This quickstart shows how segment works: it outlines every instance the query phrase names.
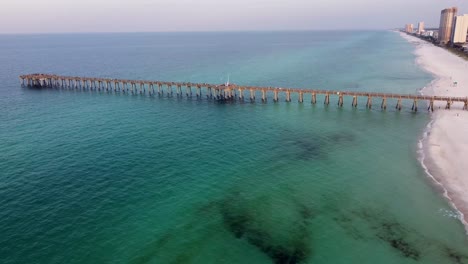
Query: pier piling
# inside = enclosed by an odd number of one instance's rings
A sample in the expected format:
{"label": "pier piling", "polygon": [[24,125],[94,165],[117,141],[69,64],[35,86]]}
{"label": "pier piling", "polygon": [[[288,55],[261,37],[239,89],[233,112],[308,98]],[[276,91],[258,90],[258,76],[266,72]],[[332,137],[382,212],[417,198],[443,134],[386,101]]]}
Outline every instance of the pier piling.
{"label": "pier piling", "polygon": [[357,106],[357,96],[353,96],[352,107],[356,108]]}
{"label": "pier piling", "polygon": [[450,110],[451,109],[451,105],[453,103],[449,100],[447,100],[447,103],[445,109]]}
{"label": "pier piling", "polygon": [[201,86],[197,86],[196,90],[197,88],[197,97],[200,98],[202,97],[202,91]]}
{"label": "pier piling", "polygon": [[386,110],[387,108],[387,106],[386,97],[383,97],[381,107],[382,110]]}
{"label": "pier piling", "polygon": [[417,101],[418,100],[414,99],[412,109],[413,111],[417,112],[418,108]]}
{"label": "pier piling", "polygon": [[401,103],[402,99],[400,98],[398,98],[397,104],[395,108],[399,111],[401,111],[402,107],[402,101]]}
{"label": "pier piling", "polygon": [[343,97],[343,95],[341,94],[339,94],[338,106],[341,107],[343,107],[343,102],[344,104],[343,100],[344,102]]}
{"label": "pier piling", "polygon": [[244,89],[239,88],[238,93],[239,91],[239,100],[242,101],[244,100]]}
{"label": "pier piling", "polygon": [[255,91],[252,89],[250,89],[250,98],[251,102],[254,102],[255,100]]}
{"label": "pier piling", "polygon": [[431,99],[428,107],[428,111],[429,111],[433,112],[434,110],[434,101],[435,100]]}
{"label": "pier piling", "polygon": [[372,108],[372,97],[370,96],[368,96],[366,106],[369,110],[370,109]]}
{"label": "pier piling", "polygon": [[330,97],[329,93],[326,93],[324,101],[324,105],[328,106],[330,102]]}

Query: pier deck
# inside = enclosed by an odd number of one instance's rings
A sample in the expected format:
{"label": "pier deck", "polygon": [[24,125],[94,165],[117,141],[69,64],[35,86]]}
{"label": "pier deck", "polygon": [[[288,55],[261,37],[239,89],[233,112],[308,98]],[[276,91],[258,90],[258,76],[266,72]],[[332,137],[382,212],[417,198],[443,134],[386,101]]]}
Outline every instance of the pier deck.
{"label": "pier deck", "polygon": [[175,87],[177,96],[183,96],[182,88],[185,87],[185,93],[187,97],[192,96],[192,88],[196,89],[196,97],[202,97],[202,89],[205,90],[207,98],[225,101],[246,100],[244,93],[248,93],[247,100],[255,101],[257,93],[260,93],[262,102],[267,102],[268,98],[268,94],[272,94],[274,103],[279,101],[279,94],[284,94],[287,102],[291,102],[291,94],[297,94],[298,102],[303,103],[305,94],[310,95],[312,105],[317,103],[317,95],[324,95],[324,105],[330,104],[330,95],[338,97],[338,105],[342,108],[344,100],[343,97],[348,96],[353,98],[352,103],[352,107],[357,107],[358,97],[366,97],[366,108],[372,108],[373,98],[378,98],[382,100],[380,105],[382,109],[387,109],[387,99],[396,99],[397,101],[395,108],[401,111],[402,105],[402,100],[413,100],[412,111],[418,111],[418,101],[424,101],[428,102],[428,110],[434,110],[434,102],[441,101],[446,104],[445,109],[450,109],[455,102],[463,103],[463,110],[468,110],[468,97],[430,96],[425,95],[370,92],[306,89],[294,88],[250,86],[231,84],[228,85],[224,84],[219,85],[202,83],[174,82],[102,78],[67,76],[63,76],[51,74],[29,74],[19,76],[22,85],[32,87],[58,87],[72,89],[84,89],[101,91],[143,94],[147,93],[151,96],[157,94],[161,96],[165,91],[168,96],[173,96],[173,87]]}

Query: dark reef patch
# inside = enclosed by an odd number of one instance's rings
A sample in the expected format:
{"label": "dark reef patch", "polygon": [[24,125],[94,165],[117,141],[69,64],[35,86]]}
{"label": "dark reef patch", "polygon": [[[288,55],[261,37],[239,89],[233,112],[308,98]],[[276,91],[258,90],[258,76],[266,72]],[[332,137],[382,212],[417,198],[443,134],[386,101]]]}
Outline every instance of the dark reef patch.
{"label": "dark reef patch", "polygon": [[385,222],[381,223],[377,232],[377,237],[386,242],[393,248],[399,251],[403,255],[408,258],[414,259],[415,260],[419,260],[421,255],[420,250],[416,248],[416,246],[406,237],[409,233],[399,222],[393,221],[395,222]]}
{"label": "dark reef patch", "polygon": [[376,210],[363,210],[358,212],[354,210],[353,214],[363,219],[368,222],[373,230],[374,228],[376,237],[385,242],[394,249],[400,252],[404,256],[415,260],[419,260],[421,256],[421,251],[418,249],[414,240],[407,238],[411,235],[418,239],[422,237],[414,230],[410,230],[406,228],[399,222],[387,216],[383,212]]}
{"label": "dark reef patch", "polygon": [[338,215],[332,218],[349,236],[356,240],[364,240],[365,238],[362,231],[357,228],[353,222],[353,219],[348,216],[344,215]]}
{"label": "dark reef patch", "polygon": [[[156,260],[165,259],[165,263],[189,263],[198,257],[206,242],[216,234],[224,235],[228,233],[243,243],[247,243],[271,259],[272,263],[281,264],[305,263],[310,261],[313,254],[312,234],[309,228],[318,211],[308,203],[294,195],[282,197],[278,200],[268,195],[252,197],[251,193],[232,192],[221,199],[212,201],[197,209],[192,213],[199,214],[193,220],[182,224],[178,223],[166,233],[158,234],[157,238],[145,245],[135,258],[131,259],[130,263],[137,264],[150,263]],[[421,261],[436,256],[440,263],[468,264],[468,256],[462,247],[449,247],[446,243],[432,239],[423,233],[404,225],[384,209],[373,209],[369,208],[353,210],[349,208],[335,207],[319,210],[325,214],[331,213],[332,219],[346,232],[355,239],[373,243],[377,242],[392,251],[397,255],[406,258],[411,261]],[[189,232],[194,232],[200,234],[184,242]],[[214,217],[215,221],[207,223],[198,220]],[[172,249],[181,247],[181,238],[184,250],[177,253]],[[170,252],[174,255],[166,255]]]}
{"label": "dark reef patch", "polygon": [[[271,151],[283,159],[286,157],[295,160],[303,161],[324,160],[332,158],[331,154],[332,150],[341,149],[344,147],[348,147],[354,143],[357,138],[356,134],[351,131],[343,130],[334,130],[330,131],[316,130],[312,129],[299,131],[288,127],[285,127],[279,131],[277,140],[275,140],[276,144],[271,144]],[[281,147],[281,153],[277,153],[278,143]]]}
{"label": "dark reef patch", "polygon": [[[414,230],[410,230],[406,228],[400,223],[385,215],[382,211],[366,209],[364,210],[351,211],[347,214],[341,213],[332,218],[339,225],[352,237],[357,240],[368,239],[374,239],[376,238],[384,242],[397,251],[406,258],[410,258],[417,261],[421,259],[421,250],[416,246],[418,241],[420,242],[425,239]],[[365,229],[369,228],[373,231],[373,235],[365,236],[366,231]],[[361,225],[363,229],[358,229]]]}
{"label": "dark reef patch", "polygon": [[327,157],[326,152],[323,152],[322,149],[320,142],[316,140],[303,138],[300,138],[296,140],[292,143],[298,148],[298,151],[296,157],[298,159],[303,160],[322,159]]}
{"label": "dark reef patch", "polygon": [[446,247],[444,247],[444,252],[451,261],[452,263],[459,264],[464,264],[468,263],[468,256],[455,251],[453,249]]}
{"label": "dark reef patch", "polygon": [[328,139],[333,142],[336,143],[350,143],[355,141],[356,139],[355,135],[349,132],[342,132],[340,133],[335,133],[328,136]]}
{"label": "dark reef patch", "polygon": [[394,239],[388,239],[384,237],[381,238],[388,242],[391,246],[399,251],[406,257],[411,258],[415,260],[419,260],[420,256],[420,252],[411,245],[406,241],[400,238]]}
{"label": "dark reef patch", "polygon": [[284,140],[281,141],[288,143],[295,148],[291,150],[296,159],[303,160],[327,159],[331,148],[340,147],[344,145],[348,145],[356,141],[356,136],[352,133],[345,131],[343,132],[335,132],[324,134],[303,134],[301,135],[292,133],[284,136]]}
{"label": "dark reef patch", "polygon": [[311,207],[304,204],[302,204],[297,201],[296,200],[296,204],[298,208],[298,211],[301,216],[304,223],[308,221],[314,217],[315,215],[313,210]]}
{"label": "dark reef patch", "polygon": [[[264,210],[266,208],[256,208],[240,197],[236,195],[231,197],[220,205],[220,211],[225,228],[235,237],[239,239],[244,239],[250,244],[256,247],[265,254],[271,258],[275,264],[300,263],[308,259],[311,255],[310,234],[307,228],[308,221],[313,217],[313,212],[309,206],[298,204],[296,200],[293,204],[297,208],[294,208],[297,219],[286,222],[275,222],[266,216],[270,216],[274,214],[274,210],[268,210],[264,217],[257,209]],[[264,206],[269,207],[267,200]]]}
{"label": "dark reef patch", "polygon": [[[468,264],[468,255],[462,253],[449,247],[444,243],[430,238],[414,229],[405,226],[383,210],[365,208],[367,209],[353,210],[347,212],[339,211],[337,215],[333,216],[333,220],[349,235],[357,240],[365,239],[366,240],[373,240],[377,239],[382,241],[403,256],[416,261],[422,260],[423,256],[429,257],[433,254],[438,254],[444,258],[444,263],[463,264]],[[370,235],[365,235],[367,233]]]}

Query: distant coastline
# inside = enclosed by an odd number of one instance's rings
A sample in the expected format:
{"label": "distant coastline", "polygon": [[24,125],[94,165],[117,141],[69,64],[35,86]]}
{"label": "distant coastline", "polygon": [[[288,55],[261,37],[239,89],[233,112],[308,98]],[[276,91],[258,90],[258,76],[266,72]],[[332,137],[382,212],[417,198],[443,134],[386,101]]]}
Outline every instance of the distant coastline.
{"label": "distant coastline", "polygon": [[422,40],[432,44],[435,46],[445,49],[454,54],[466,60],[468,60],[468,53],[464,52],[460,50],[460,47],[454,46],[454,47],[447,45],[439,45],[434,41],[432,39],[415,34],[411,34],[404,32],[403,33],[408,35]]}

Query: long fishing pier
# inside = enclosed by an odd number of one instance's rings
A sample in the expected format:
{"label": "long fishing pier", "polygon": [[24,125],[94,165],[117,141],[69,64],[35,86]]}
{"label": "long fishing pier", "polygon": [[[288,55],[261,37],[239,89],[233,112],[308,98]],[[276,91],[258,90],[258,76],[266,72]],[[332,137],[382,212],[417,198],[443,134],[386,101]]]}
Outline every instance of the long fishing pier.
{"label": "long fishing pier", "polygon": [[[359,97],[364,97],[367,108],[372,109],[374,97],[379,99],[381,109],[387,109],[387,99],[396,99],[396,104],[395,109],[402,110],[402,100],[410,100],[413,102],[412,111],[418,111],[418,101],[423,101],[428,103],[428,110],[434,111],[434,102],[443,102],[445,105],[445,109],[450,109],[454,103],[463,103],[463,110],[468,110],[468,97],[427,96],[421,95],[368,92],[322,90],[291,88],[246,86],[231,84],[224,84],[218,85],[203,83],[171,82],[157,81],[119,79],[63,76],[50,74],[38,74],[19,75],[20,81],[22,86],[41,88],[54,88],[75,89],[95,91],[104,91],[118,93],[137,94],[153,96],[155,95],[172,97],[174,93],[173,86],[177,97],[183,97],[183,89],[186,97],[192,97],[192,88],[195,89],[196,97],[201,98],[204,91],[207,98],[218,101],[242,101],[249,100],[255,103],[257,94],[261,94],[261,101],[265,102],[272,97],[274,102],[278,102],[281,94],[286,102],[291,102],[291,94],[297,94],[298,102],[303,104],[305,95],[310,96],[310,100],[312,104],[317,104],[317,95],[324,95],[324,105],[330,105],[330,96],[334,96],[338,98],[338,106],[342,107],[344,103],[344,96],[352,97],[352,107],[357,107]],[[247,93],[248,97],[244,97]]]}

